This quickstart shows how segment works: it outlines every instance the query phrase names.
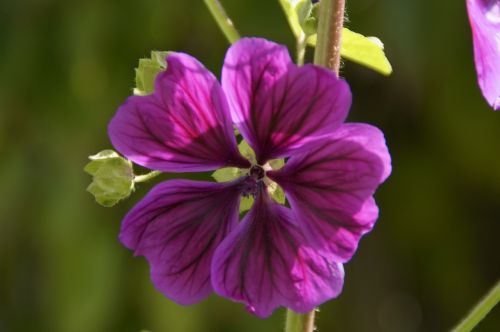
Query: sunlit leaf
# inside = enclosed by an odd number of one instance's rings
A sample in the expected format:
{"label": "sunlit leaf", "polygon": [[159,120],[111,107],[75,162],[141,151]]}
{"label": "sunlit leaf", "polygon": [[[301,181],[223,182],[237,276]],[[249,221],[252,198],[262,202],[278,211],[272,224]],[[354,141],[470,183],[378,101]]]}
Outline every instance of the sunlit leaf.
{"label": "sunlit leaf", "polygon": [[[384,75],[390,75],[392,72],[392,67],[384,52],[384,45],[377,37],[367,37],[352,31],[346,28],[343,29],[341,52],[341,56],[346,59],[358,63],[374,70]],[[308,42],[310,45],[315,46],[316,42],[316,35],[309,37]]]}
{"label": "sunlit leaf", "polygon": [[[342,42],[341,47],[341,56],[346,59],[372,69],[384,75],[390,75],[392,72],[392,67],[385,54],[383,44],[377,37],[366,37],[363,35],[352,31],[346,28],[343,28]],[[309,45],[315,47],[317,36],[314,30],[317,26],[317,5],[311,6],[310,0],[279,0],[292,31],[296,38],[304,35],[309,36],[307,40]]]}

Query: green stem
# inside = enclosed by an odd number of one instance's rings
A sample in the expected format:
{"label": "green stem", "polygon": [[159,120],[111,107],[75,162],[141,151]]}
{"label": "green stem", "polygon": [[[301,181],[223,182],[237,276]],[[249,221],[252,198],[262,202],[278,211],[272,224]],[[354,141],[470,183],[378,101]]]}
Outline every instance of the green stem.
{"label": "green stem", "polygon": [[489,292],[472,310],[459,324],[459,325],[452,330],[452,332],[468,332],[473,330],[484,318],[495,306],[500,300],[500,279],[497,283]]}
{"label": "green stem", "polygon": [[144,182],[148,181],[161,174],[161,172],[159,171],[152,171],[152,172],[142,175],[136,175],[134,178],[134,182],[137,183]]}
{"label": "green stem", "polygon": [[285,332],[313,332],[314,328],[315,310],[313,310],[305,314],[299,314],[295,312],[290,309],[287,309]]}
{"label": "green stem", "polygon": [[305,53],[307,45],[307,36],[302,31],[298,37],[297,36],[296,46],[297,56],[297,60],[296,58],[297,65],[302,66],[304,63]]}
{"label": "green stem", "polygon": [[228,40],[232,44],[239,40],[240,36],[238,32],[229,18],[220,2],[217,0],[203,0],[211,13],[213,17]]}
{"label": "green stem", "polygon": [[[314,62],[317,65],[329,68],[338,75],[340,66],[340,50],[343,24],[344,20],[345,0],[322,0],[320,3],[320,8],[317,39]],[[315,309],[305,314],[297,314],[288,308],[287,313],[285,332],[314,332]],[[303,31],[297,39],[297,62],[299,65],[303,63],[304,54],[307,37],[302,39]],[[282,5],[286,13],[286,8],[281,0]]]}
{"label": "green stem", "polygon": [[340,67],[340,55],[342,32],[344,21],[345,0],[321,0],[320,5],[316,50],[315,51],[314,63],[321,66],[329,68],[338,75]]}

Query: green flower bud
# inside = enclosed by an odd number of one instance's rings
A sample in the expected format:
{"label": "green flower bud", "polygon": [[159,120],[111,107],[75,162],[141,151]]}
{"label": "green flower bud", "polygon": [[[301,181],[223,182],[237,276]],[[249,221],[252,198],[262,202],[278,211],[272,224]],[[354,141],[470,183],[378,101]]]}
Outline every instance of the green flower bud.
{"label": "green flower bud", "polygon": [[295,9],[300,25],[306,36],[310,36],[317,33],[318,22],[319,8],[319,3],[312,4],[310,0],[303,0],[296,3]]}
{"label": "green flower bud", "polygon": [[154,92],[154,84],[156,76],[167,67],[166,58],[169,52],[163,51],[151,51],[151,59],[140,59],[139,61],[138,68],[135,69],[136,75],[135,80],[136,84],[136,88],[134,90],[134,95],[146,95],[150,94]]}
{"label": "green flower bud", "polygon": [[134,177],[132,163],[128,160],[122,157],[113,150],[104,150],[95,155],[88,157],[91,161],[85,166],[84,171],[93,176],[93,182],[89,185],[87,189],[95,198],[99,204],[106,207],[110,207],[129,196],[134,189]]}

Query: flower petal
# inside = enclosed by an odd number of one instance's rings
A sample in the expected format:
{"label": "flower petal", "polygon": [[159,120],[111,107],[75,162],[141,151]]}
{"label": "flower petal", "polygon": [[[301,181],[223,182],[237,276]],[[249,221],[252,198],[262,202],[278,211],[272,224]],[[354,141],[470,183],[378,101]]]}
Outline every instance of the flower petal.
{"label": "flower petal", "polygon": [[150,264],[153,283],[165,296],[181,304],[191,304],[199,301],[211,294],[210,269],[212,257],[215,249],[232,228],[236,226],[238,219],[239,193],[238,186],[234,183],[216,183],[185,180],[170,180],[162,183],[153,188],[144,199],[137,204],[125,217],[120,234],[120,240],[127,247],[133,250],[135,255],[145,256]]}
{"label": "flower petal", "polygon": [[346,117],[351,104],[351,94],[346,81],[337,78],[331,71],[311,65],[297,67],[292,63],[285,47],[262,39],[252,38],[244,38],[230,48],[226,56],[222,74],[222,85],[231,107],[232,118],[242,134],[256,152],[258,162],[262,165],[270,159],[288,156],[296,149],[301,148],[309,142],[335,130],[342,124]]}
{"label": "flower petal", "polygon": [[346,263],[354,253],[361,236],[371,230],[378,216],[378,209],[372,196],[379,184],[385,180],[391,171],[390,158],[383,135],[378,129],[369,125],[352,123],[344,125],[327,139],[310,146],[308,151],[290,158],[282,170],[267,172],[268,176],[282,186],[300,225],[310,240],[318,246],[334,253],[338,261]]}
{"label": "flower petal", "polygon": [[485,98],[492,107],[496,110],[500,110],[500,2],[497,0],[467,0],[467,5],[470,24],[472,29],[474,49],[475,62],[479,85]]}
{"label": "flower petal", "polygon": [[208,171],[225,166],[248,167],[249,163],[238,152],[226,99],[215,77],[196,60],[188,55],[179,53],[171,53],[167,58],[167,69],[158,75],[155,82],[155,92],[151,95],[130,97],[119,109],[109,125],[109,136],[115,148],[129,159],[140,165],[153,169],[170,172]]}
{"label": "flower petal", "polygon": [[220,295],[246,304],[250,311],[261,317],[267,317],[279,306],[288,307],[299,313],[306,313],[322,303],[337,296],[341,292],[344,273],[342,264],[336,263],[328,253],[319,253],[310,247],[298,227],[293,221],[291,210],[273,202],[264,189],[256,199],[255,204],[235,230],[222,242],[215,252],[212,268],[212,281],[214,289]]}

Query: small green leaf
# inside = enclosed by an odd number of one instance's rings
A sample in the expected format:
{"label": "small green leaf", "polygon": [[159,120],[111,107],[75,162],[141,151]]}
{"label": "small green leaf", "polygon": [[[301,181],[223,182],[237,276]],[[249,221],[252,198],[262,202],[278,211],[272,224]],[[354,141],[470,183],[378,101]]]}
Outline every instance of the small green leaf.
{"label": "small green leaf", "polygon": [[[392,67],[386,56],[385,56],[383,43],[377,37],[366,37],[358,33],[352,31],[346,28],[343,28],[341,51],[341,56],[344,58],[372,69],[386,76],[392,74]],[[315,46],[316,42],[316,35],[309,37],[308,42],[310,45]]]}
{"label": "small green leaf", "polygon": [[254,197],[252,196],[243,196],[241,199],[240,203],[239,212],[242,213],[249,210],[253,204],[254,200]]}
{"label": "small green leaf", "polygon": [[104,150],[95,155],[88,157],[91,161],[84,167],[84,171],[93,176],[93,182],[89,185],[87,189],[95,198],[98,203],[107,207],[113,206],[121,200],[128,197],[134,189],[134,177],[132,163],[128,160],[120,156],[114,150]]}
{"label": "small green leaf", "polygon": [[154,84],[156,76],[162,71],[166,69],[167,64],[165,59],[169,52],[163,51],[151,51],[151,59],[140,59],[139,61],[138,68],[135,69],[136,75],[135,79],[136,85],[134,92],[135,95],[146,95],[151,94],[154,90]]}

